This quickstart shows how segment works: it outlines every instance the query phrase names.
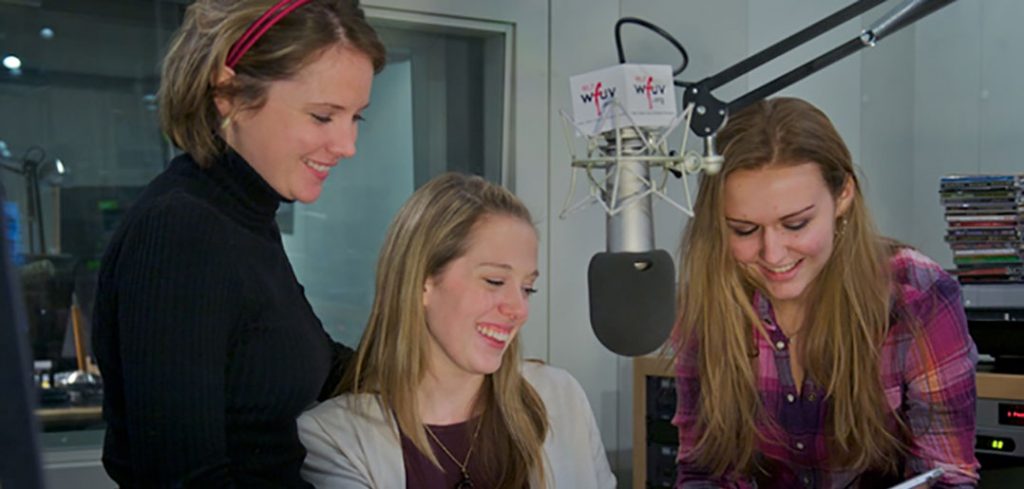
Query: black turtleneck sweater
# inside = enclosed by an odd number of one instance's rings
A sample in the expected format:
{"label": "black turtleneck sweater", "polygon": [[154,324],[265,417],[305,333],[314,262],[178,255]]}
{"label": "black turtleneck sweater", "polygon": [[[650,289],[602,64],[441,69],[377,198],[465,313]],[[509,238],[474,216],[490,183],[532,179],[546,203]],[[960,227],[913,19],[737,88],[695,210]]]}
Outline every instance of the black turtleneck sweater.
{"label": "black turtleneck sweater", "polygon": [[174,159],[167,170],[150,183],[112,238],[102,262],[94,318],[94,348],[105,386],[104,415],[107,425],[103,462],[110,476],[123,487],[309,487],[298,476],[305,454],[297,436],[295,418],[316,399],[328,396],[352,350],[330,341],[304,295],[284,251],[274,216],[282,198],[239,156],[232,151],[208,169],[202,169],[187,155]]}

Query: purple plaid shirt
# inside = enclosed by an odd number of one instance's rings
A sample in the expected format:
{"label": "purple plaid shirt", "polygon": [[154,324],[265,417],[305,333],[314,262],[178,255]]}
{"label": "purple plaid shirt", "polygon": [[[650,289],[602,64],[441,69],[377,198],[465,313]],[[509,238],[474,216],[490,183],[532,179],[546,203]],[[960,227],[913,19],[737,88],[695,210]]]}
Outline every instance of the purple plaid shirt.
{"label": "purple plaid shirt", "polygon": [[[908,455],[903,462],[906,477],[940,466],[946,473],[933,487],[976,487],[979,465],[974,454],[975,430],[975,378],[976,348],[968,333],[959,284],[929,258],[912,249],[903,249],[893,256],[890,263],[907,311],[917,319],[923,332],[923,341],[915,342],[906,322],[897,322],[892,325],[881,351],[881,373],[885,396],[890,407],[901,415],[913,434]],[[828,451],[825,433],[829,403],[823,400],[825,389],[806,378],[798,395],[790,369],[789,340],[775,324],[774,314],[768,300],[758,294],[753,298],[755,308],[763,319],[768,339],[755,329],[758,351],[757,364],[758,388],[765,411],[783,432],[774,436],[783,443],[759,443],[758,452],[770,474],[754,478],[738,473],[725,474],[722,478],[711,477],[687,460],[697,442],[696,411],[700,388],[694,354],[681,354],[677,364],[677,410],[673,422],[679,429],[679,440],[677,488],[731,487],[736,488],[768,487],[775,488],[841,488],[866,484],[871,475],[827,468]]]}

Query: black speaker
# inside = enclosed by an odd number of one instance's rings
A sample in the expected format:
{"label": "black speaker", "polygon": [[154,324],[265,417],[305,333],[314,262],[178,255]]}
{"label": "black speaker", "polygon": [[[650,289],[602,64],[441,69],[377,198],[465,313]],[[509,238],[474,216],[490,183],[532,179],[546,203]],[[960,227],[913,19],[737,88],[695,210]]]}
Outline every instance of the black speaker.
{"label": "black speaker", "polygon": [[[43,487],[39,455],[38,430],[34,409],[36,405],[32,383],[31,359],[27,353],[27,321],[17,272],[13,264],[7,236],[7,219],[3,216],[0,228],[0,396],[3,400],[0,404],[0,455],[0,487],[35,489]],[[0,203],[5,199],[4,189],[0,184]]]}

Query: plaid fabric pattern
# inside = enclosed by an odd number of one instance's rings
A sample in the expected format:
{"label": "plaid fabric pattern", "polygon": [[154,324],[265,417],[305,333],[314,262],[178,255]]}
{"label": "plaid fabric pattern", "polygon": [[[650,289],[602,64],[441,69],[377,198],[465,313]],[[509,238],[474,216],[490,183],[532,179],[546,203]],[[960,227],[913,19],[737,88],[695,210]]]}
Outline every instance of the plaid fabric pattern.
{"label": "plaid fabric pattern", "polygon": [[[959,284],[932,260],[913,249],[903,249],[889,261],[905,308],[904,320],[895,320],[881,350],[881,374],[885,396],[890,408],[900,415],[912,432],[909,452],[902,462],[905,478],[941,466],[946,474],[932,487],[976,487],[979,465],[974,454],[975,430],[975,379],[976,349],[967,329]],[[754,328],[759,354],[757,360],[758,389],[764,409],[781,432],[771,434],[772,443],[760,442],[758,449],[761,466],[769,468],[769,473],[756,478],[733,472],[715,478],[688,461],[698,438],[696,412],[700,391],[695,355],[691,351],[677,359],[677,410],[673,422],[679,429],[678,488],[730,487],[735,488],[769,487],[774,488],[838,488],[863,486],[872,475],[829,469],[826,427],[829,404],[823,387],[806,378],[798,394],[790,368],[789,340],[777,326],[769,300],[756,294],[752,302],[762,318],[768,338]],[[919,325],[920,341],[915,341],[907,316]],[[741,408],[722,406],[722,410]]]}

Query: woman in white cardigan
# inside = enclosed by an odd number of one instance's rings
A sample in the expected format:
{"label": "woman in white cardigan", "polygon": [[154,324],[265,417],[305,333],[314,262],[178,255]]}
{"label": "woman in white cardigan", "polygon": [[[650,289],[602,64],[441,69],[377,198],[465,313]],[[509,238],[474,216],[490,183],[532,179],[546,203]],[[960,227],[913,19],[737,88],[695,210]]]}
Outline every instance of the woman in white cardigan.
{"label": "woman in white cardigan", "polygon": [[299,435],[307,450],[302,476],[321,488],[611,488],[616,487],[590,407],[580,385],[566,371],[519,359],[518,333],[528,316],[528,299],[537,276],[537,234],[527,209],[513,194],[480,178],[449,173],[436,178],[417,190],[391,223],[377,266],[376,295],[368,324],[355,358],[339,388],[341,395],[310,410],[299,419]]}

